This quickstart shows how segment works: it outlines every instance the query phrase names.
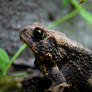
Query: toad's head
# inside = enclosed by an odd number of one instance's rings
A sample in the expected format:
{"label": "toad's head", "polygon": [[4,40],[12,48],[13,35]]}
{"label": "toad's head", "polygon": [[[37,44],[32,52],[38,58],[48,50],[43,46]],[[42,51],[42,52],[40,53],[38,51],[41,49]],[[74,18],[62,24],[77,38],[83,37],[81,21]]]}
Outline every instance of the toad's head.
{"label": "toad's head", "polygon": [[54,57],[52,54],[54,53],[55,55],[56,47],[56,43],[53,37],[52,33],[45,29],[41,24],[37,23],[36,23],[31,26],[24,27],[20,33],[20,39],[30,48],[32,48],[30,49],[34,52],[35,56],[36,54],[42,56],[46,56],[46,55],[50,58],[52,58],[52,55]]}

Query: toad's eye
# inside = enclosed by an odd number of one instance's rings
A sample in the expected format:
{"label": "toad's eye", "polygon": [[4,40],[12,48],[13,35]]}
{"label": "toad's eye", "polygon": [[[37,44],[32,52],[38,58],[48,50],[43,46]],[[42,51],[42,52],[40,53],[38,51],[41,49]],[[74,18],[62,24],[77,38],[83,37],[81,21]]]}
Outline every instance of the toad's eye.
{"label": "toad's eye", "polygon": [[37,40],[41,40],[46,37],[46,33],[41,29],[39,28],[35,28],[33,32],[33,37],[32,35],[33,39]]}

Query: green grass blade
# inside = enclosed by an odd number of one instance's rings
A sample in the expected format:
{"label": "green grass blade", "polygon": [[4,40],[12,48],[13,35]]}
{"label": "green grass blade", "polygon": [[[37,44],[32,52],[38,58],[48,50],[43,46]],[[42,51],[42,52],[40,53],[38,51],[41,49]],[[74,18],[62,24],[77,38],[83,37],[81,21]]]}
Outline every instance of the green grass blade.
{"label": "green grass blade", "polygon": [[4,51],[1,47],[0,49],[0,75],[3,75],[5,70],[5,66],[6,68],[9,63],[9,57],[5,50]]}
{"label": "green grass blade", "polygon": [[78,11],[83,18],[88,22],[92,24],[92,14],[87,11],[75,0],[71,0],[72,3]]}
{"label": "green grass blade", "polygon": [[55,22],[51,24],[46,27],[48,29],[50,29],[58,25],[71,18],[77,14],[78,12],[79,11],[75,10],[74,11],[61,18],[60,19],[55,21]]}
{"label": "green grass blade", "polygon": [[69,2],[69,0],[62,0],[62,6],[65,7]]}
{"label": "green grass blade", "polygon": [[4,72],[4,76],[6,74],[8,70],[11,66],[14,61],[20,54],[26,47],[25,43],[16,53],[12,58],[5,70]]}

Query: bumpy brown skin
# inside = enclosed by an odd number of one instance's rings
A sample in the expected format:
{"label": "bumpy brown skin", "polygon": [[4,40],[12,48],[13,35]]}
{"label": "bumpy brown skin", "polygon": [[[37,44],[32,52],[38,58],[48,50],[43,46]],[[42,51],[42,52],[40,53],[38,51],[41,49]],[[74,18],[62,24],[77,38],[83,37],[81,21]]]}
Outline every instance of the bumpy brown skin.
{"label": "bumpy brown skin", "polygon": [[[51,79],[52,79],[53,83],[51,87],[52,88],[59,86],[66,87],[70,86],[67,84],[72,84],[72,86],[76,85],[80,87],[89,86],[89,84],[91,89],[92,83],[92,51],[84,47],[78,43],[74,41],[73,41],[66,37],[63,33],[55,31],[56,30],[46,30],[43,26],[38,23],[36,23],[31,26],[28,26],[22,29],[22,32],[20,34],[20,38],[34,53],[36,59],[35,63],[36,67],[38,67],[43,73],[43,74],[47,76]],[[42,32],[37,32],[40,30]],[[39,34],[40,33],[42,34]]]}

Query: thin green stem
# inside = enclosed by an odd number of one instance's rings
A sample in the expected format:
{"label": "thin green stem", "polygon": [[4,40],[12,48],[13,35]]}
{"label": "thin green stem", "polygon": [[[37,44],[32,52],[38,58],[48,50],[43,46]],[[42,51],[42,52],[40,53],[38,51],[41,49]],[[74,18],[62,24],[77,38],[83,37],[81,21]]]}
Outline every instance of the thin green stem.
{"label": "thin green stem", "polygon": [[28,74],[27,72],[23,72],[21,73],[14,74],[12,75],[7,75],[10,77],[19,77],[24,76]]}
{"label": "thin green stem", "polygon": [[88,23],[92,24],[92,14],[90,12],[86,11],[87,10],[83,8],[77,1],[78,0],[70,0],[72,4],[80,14]]}
{"label": "thin green stem", "polygon": [[25,43],[16,53],[12,58],[10,62],[6,68],[4,72],[4,76],[6,74],[8,70],[11,66],[14,61],[20,54],[26,47]]}
{"label": "thin green stem", "polygon": [[71,18],[77,14],[78,12],[79,11],[75,10],[74,11],[68,14],[62,18],[61,18],[58,20],[57,20],[53,23],[46,27],[48,29],[50,29],[60,24],[61,23],[62,23],[67,20]]}

